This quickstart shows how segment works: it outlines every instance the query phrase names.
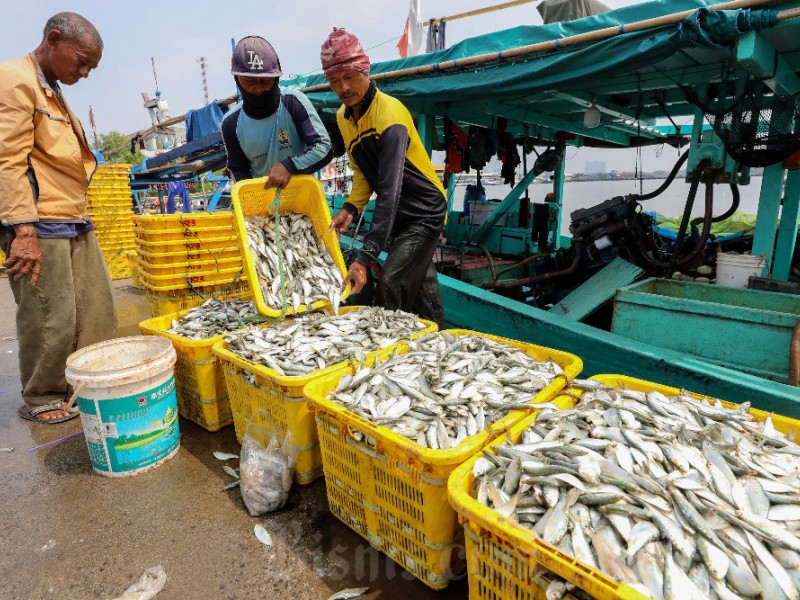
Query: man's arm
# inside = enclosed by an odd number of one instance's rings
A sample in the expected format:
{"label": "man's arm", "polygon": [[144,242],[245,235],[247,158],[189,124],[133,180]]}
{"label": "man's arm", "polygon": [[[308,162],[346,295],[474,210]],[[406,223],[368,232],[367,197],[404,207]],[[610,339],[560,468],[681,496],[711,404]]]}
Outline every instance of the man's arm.
{"label": "man's arm", "polygon": [[[8,274],[18,281],[30,273],[32,286],[38,281],[42,258],[34,225],[38,218],[32,183],[28,178],[29,158],[34,142],[34,129],[33,118],[35,107],[35,93],[22,83],[12,83],[0,87],[0,221],[4,225],[14,225],[15,237],[12,242],[9,255],[3,264],[8,270]],[[0,79],[9,80],[14,76],[6,72],[0,72]]]}
{"label": "man's arm", "polygon": [[[22,83],[14,83],[12,78],[11,84],[0,85],[0,221],[5,225],[37,222],[38,218],[32,186],[28,178],[29,158],[34,142],[34,127],[33,118],[35,107],[35,93]],[[14,75],[0,70],[0,79],[15,77]]]}
{"label": "man's arm", "polygon": [[251,178],[252,174],[249,161],[241,147],[236,132],[240,112],[241,108],[237,110],[224,118],[221,125],[221,130],[227,156],[227,168],[235,182]]}
{"label": "man's arm", "polygon": [[379,157],[378,161],[379,171],[376,189],[377,198],[369,232],[365,237],[357,262],[365,266],[377,260],[378,256],[385,247],[392,229],[400,198],[406,155],[409,143],[408,129],[402,124],[393,124],[382,132],[379,142]]}
{"label": "man's arm", "polygon": [[302,153],[283,159],[282,163],[291,174],[311,174],[317,172],[330,162],[333,155],[331,140],[318,114],[311,103],[304,95],[299,92],[295,94],[286,94],[282,99],[285,103],[286,108],[291,116],[298,133],[306,148]]}

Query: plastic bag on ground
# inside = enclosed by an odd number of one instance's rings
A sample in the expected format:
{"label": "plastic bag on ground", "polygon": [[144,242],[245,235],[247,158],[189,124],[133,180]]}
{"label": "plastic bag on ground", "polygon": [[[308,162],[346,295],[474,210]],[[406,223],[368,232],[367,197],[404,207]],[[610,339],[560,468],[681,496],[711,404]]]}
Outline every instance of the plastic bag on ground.
{"label": "plastic bag on ground", "polygon": [[288,499],[294,473],[296,459],[299,451],[293,438],[286,425],[277,425],[269,413],[263,411],[254,414],[248,425],[243,439],[240,458],[240,488],[244,502],[251,516],[257,516],[277,510],[283,507]]}
{"label": "plastic bag on ground", "polygon": [[142,576],[121,595],[114,600],[149,600],[158,594],[166,583],[167,577],[162,565],[157,565],[146,570]]}

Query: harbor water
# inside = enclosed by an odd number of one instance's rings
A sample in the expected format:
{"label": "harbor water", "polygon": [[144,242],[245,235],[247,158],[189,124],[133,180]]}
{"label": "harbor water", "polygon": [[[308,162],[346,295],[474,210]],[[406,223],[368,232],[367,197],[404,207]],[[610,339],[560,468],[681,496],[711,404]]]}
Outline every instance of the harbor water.
{"label": "harbor water", "polygon": [[[640,192],[639,180],[601,180],[599,181],[569,181],[565,183],[565,192],[561,230],[561,234],[569,234],[570,216],[572,211],[597,205],[616,196],[631,194]],[[678,177],[664,193],[653,199],[641,202],[644,210],[656,212],[667,217],[673,218],[682,216],[691,185]],[[757,214],[762,177],[753,176],[749,185],[740,186],[740,205],[737,211],[746,214]],[[732,194],[729,185],[715,185],[714,190],[714,215],[723,214],[732,204]],[[535,183],[527,189],[532,202],[543,202],[547,193],[552,191],[552,183]],[[484,184],[487,200],[502,200],[512,188],[507,185],[492,185]],[[702,216],[704,211],[704,192],[701,186],[696,196],[692,212],[692,216]],[[656,189],[665,181],[660,179],[642,180],[641,189],[645,194]],[[458,185],[455,192],[454,209],[462,210],[466,186]]]}

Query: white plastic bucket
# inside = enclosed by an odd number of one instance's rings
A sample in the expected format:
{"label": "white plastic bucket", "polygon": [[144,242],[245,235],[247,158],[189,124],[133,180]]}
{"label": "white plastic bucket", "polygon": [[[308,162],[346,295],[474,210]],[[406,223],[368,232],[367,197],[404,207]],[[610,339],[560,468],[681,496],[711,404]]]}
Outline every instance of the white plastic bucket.
{"label": "white plastic bucket", "polygon": [[133,475],[157,465],[173,456],[179,449],[179,427],[173,368],[176,361],[176,353],[169,340],[158,336],[134,336],[111,340],[92,345],[75,352],[68,358],[65,372],[67,381],[75,388],[86,440],[94,470],[103,475],[114,477]]}
{"label": "white plastic bucket", "polygon": [[765,261],[765,257],[761,255],[754,256],[749,254],[717,253],[716,283],[720,285],[734,287],[746,288],[750,277],[755,275],[760,276],[762,272]]}

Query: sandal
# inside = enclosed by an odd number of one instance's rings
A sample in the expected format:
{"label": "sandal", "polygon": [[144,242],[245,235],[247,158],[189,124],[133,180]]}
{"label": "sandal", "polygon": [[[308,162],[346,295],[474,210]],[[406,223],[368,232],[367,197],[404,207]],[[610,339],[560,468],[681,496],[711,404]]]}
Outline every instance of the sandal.
{"label": "sandal", "polygon": [[[63,401],[56,401],[48,404],[34,407],[31,408],[24,404],[18,408],[18,413],[20,417],[26,420],[32,421],[44,424],[55,424],[64,422],[73,419],[79,415],[79,411],[77,407],[68,406],[65,409]],[[56,411],[67,411],[70,413],[60,417],[48,419],[43,419],[37,418],[37,415]]]}

